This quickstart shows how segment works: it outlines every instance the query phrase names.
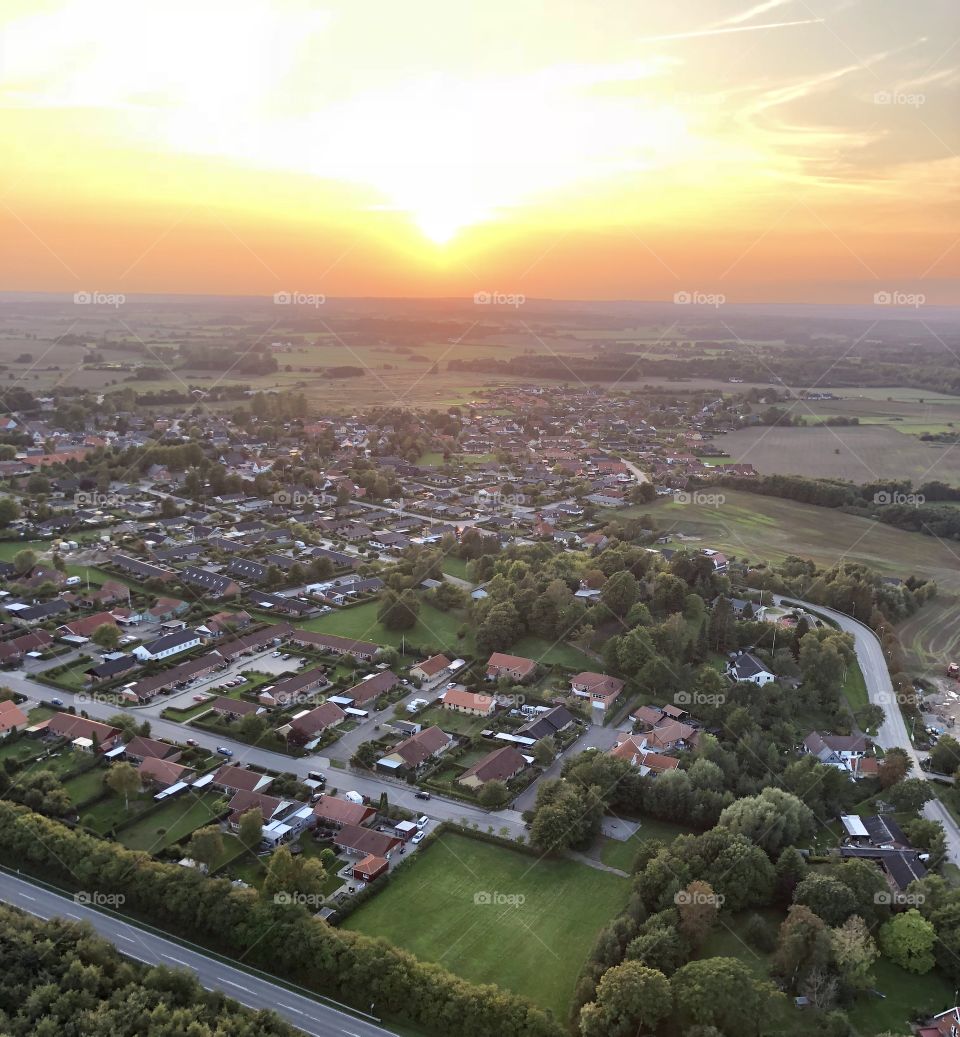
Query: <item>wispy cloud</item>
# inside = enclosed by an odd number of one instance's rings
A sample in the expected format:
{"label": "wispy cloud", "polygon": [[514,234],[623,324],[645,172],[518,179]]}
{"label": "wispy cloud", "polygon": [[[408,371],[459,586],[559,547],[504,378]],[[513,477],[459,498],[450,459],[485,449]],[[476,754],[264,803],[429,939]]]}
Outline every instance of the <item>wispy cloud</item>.
{"label": "wispy cloud", "polygon": [[824,18],[814,18],[756,25],[740,25],[725,27],[721,26],[641,38],[638,42],[642,44],[657,42],[679,41],[683,40],[719,36],[737,33],[779,29],[824,23]]}

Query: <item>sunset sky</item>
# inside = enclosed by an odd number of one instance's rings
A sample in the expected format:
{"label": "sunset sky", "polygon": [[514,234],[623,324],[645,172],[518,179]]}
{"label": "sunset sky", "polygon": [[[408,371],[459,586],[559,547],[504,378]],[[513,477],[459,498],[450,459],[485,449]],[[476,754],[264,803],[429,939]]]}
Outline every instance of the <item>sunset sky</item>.
{"label": "sunset sky", "polygon": [[924,291],[930,302],[959,303],[960,266],[960,7],[955,0],[578,0],[486,0],[482,3],[277,0],[4,0],[0,13],[0,290],[261,293],[289,290],[353,296],[466,296],[482,288],[542,297],[665,299],[678,290],[722,291],[730,301],[868,302],[877,286]]}

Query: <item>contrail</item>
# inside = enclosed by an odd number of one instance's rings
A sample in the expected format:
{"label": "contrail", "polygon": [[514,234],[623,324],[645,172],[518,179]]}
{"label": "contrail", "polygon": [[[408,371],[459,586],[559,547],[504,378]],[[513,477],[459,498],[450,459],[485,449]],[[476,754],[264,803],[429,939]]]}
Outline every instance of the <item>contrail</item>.
{"label": "contrail", "polygon": [[812,19],[755,25],[737,26],[698,30],[688,32],[641,38],[637,43],[646,43],[692,39],[726,34],[783,28],[822,23],[826,20],[822,18],[814,18]]}
{"label": "contrail", "polygon": [[749,20],[758,15],[765,14],[772,10],[785,5],[792,0],[766,0],[758,4],[739,14],[726,19],[720,22],[716,23],[716,27],[738,25]]}

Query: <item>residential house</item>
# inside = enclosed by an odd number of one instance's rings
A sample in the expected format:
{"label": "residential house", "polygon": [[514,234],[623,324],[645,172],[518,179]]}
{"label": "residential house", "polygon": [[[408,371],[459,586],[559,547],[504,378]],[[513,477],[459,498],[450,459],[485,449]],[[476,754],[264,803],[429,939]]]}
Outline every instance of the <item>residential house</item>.
{"label": "residential house", "polygon": [[175,762],[179,759],[182,754],[180,747],[151,738],[137,735],[124,746],[124,756],[131,761],[139,763],[148,758],[153,758]]}
{"label": "residential house", "polygon": [[328,828],[341,828],[345,825],[357,827],[364,825],[376,815],[376,811],[373,807],[328,795],[323,795],[313,808],[316,818]]}
{"label": "residential house", "polygon": [[344,824],[334,836],[334,844],[336,848],[353,856],[367,857],[374,856],[389,860],[392,853],[403,842],[398,838],[356,825]]}
{"label": "residential house", "polygon": [[16,703],[9,699],[0,701],[0,737],[6,737],[17,730],[24,730],[29,724],[28,716],[19,707]]}
{"label": "residential house", "polygon": [[289,723],[278,729],[278,733],[290,740],[308,747],[327,730],[342,723],[347,715],[336,703],[328,701],[313,709],[296,715]]}
{"label": "residential house", "polygon": [[425,685],[430,685],[440,680],[449,670],[452,661],[442,654],[433,656],[411,667],[409,672],[411,677],[419,680]]}
{"label": "residential house", "polygon": [[240,594],[241,589],[239,585],[227,576],[202,568],[187,566],[179,574],[180,578],[184,583],[202,588],[209,599],[218,599],[228,597],[235,597]]}
{"label": "residential house", "polygon": [[377,764],[378,768],[389,773],[405,770],[416,772],[448,750],[454,742],[453,738],[435,726],[424,729],[400,742],[391,752],[380,759]]}
{"label": "residential house", "polygon": [[372,660],[380,649],[379,645],[331,634],[297,629],[290,633],[290,640],[295,644],[317,648],[334,654],[343,655],[348,654],[359,660],[368,661]]}
{"label": "residential house", "polygon": [[121,740],[121,731],[117,728],[69,713],[59,712],[31,729],[44,733],[67,739],[77,749],[102,753],[115,747]]}
{"label": "residential house", "polygon": [[632,766],[638,769],[643,776],[651,775],[655,777],[662,773],[676,769],[679,765],[679,759],[663,754],[651,751],[640,736],[632,735],[616,744],[608,753],[615,758],[625,760]]}
{"label": "residential house", "polygon": [[522,682],[532,677],[536,671],[537,665],[535,661],[526,658],[495,652],[490,657],[487,664],[486,676],[487,680],[495,680],[501,677],[507,677],[518,682]]}
{"label": "residential house", "polygon": [[175,631],[133,648],[133,654],[143,662],[158,661],[189,650],[201,644],[201,639],[195,630],[186,629]]}
{"label": "residential house", "polygon": [[867,755],[871,745],[868,739],[862,735],[845,736],[813,731],[802,741],[805,752],[815,755],[822,763],[848,772],[854,776],[859,776],[860,763]]}
{"label": "residential house", "polygon": [[475,789],[492,780],[507,782],[521,773],[527,767],[527,761],[517,749],[509,745],[493,751],[471,766],[457,779],[458,783],[468,788]]}
{"label": "residential house", "polygon": [[62,638],[72,638],[87,641],[92,637],[96,630],[105,625],[117,629],[117,623],[113,615],[108,612],[102,612],[71,621],[58,627],[57,634]]}
{"label": "residential house", "polygon": [[474,716],[489,716],[493,714],[497,706],[497,702],[494,696],[469,691],[462,687],[454,687],[444,692],[440,698],[445,709]]}
{"label": "residential house", "polygon": [[213,777],[212,782],[213,787],[221,791],[233,793],[240,791],[262,792],[269,786],[273,779],[269,776],[231,764],[225,764],[219,768]]}
{"label": "residential house", "polygon": [[339,700],[350,699],[352,708],[364,708],[370,702],[389,692],[399,683],[399,679],[394,672],[388,669],[369,675],[353,686],[335,697]]}
{"label": "residential house", "polygon": [[577,721],[574,716],[565,706],[556,706],[530,720],[517,730],[516,734],[523,737],[539,740],[546,737],[553,737],[571,727]]}
{"label": "residential house", "polygon": [[626,682],[604,674],[587,671],[575,675],[571,679],[571,689],[574,695],[580,698],[588,699],[593,707],[602,710],[609,708],[622,692]]}
{"label": "residential house", "polygon": [[750,682],[762,687],[776,680],[776,676],[753,654],[745,651],[739,653],[728,663],[727,674],[732,680]]}
{"label": "residential house", "polygon": [[137,768],[142,783],[167,788],[179,782],[187,782],[192,781],[196,773],[193,768],[165,759],[161,759],[154,757],[146,757],[139,764]]}
{"label": "residential house", "polygon": [[326,669],[322,667],[314,667],[281,679],[263,694],[268,695],[271,701],[267,702],[260,696],[264,704],[286,706],[292,703],[303,701],[315,696],[321,689],[329,686]]}

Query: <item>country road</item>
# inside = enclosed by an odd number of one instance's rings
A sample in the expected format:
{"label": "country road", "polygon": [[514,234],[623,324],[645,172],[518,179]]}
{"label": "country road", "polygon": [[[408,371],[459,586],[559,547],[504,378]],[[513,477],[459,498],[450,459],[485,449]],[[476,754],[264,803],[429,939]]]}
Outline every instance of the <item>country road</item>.
{"label": "country road", "polygon": [[[866,685],[870,701],[884,709],[885,718],[874,741],[884,749],[899,747],[907,752],[914,764],[912,776],[928,779],[928,774],[921,768],[920,758],[913,746],[895,694],[880,642],[872,630],[864,624],[841,612],[789,596],[774,595],[774,600],[778,605],[784,601],[793,602],[815,613],[819,613],[836,622],[840,629],[853,636],[857,656]],[[943,824],[950,860],[960,866],[960,826],[942,803],[934,798],[924,806],[924,816]]]}
{"label": "country road", "polygon": [[116,946],[119,953],[147,965],[188,969],[205,989],[218,991],[254,1010],[272,1010],[284,1018],[289,1024],[314,1037],[393,1037],[393,1033],[372,1022],[295,992],[252,973],[234,967],[127,922],[6,872],[0,872],[0,898],[10,905],[40,918],[57,918],[89,922],[98,933]]}

